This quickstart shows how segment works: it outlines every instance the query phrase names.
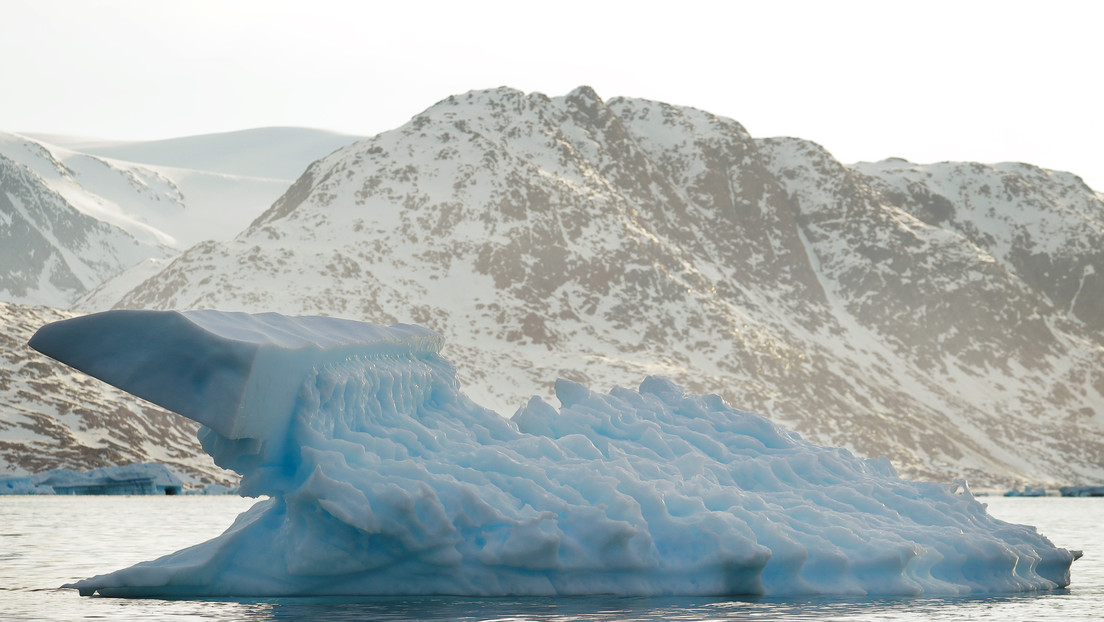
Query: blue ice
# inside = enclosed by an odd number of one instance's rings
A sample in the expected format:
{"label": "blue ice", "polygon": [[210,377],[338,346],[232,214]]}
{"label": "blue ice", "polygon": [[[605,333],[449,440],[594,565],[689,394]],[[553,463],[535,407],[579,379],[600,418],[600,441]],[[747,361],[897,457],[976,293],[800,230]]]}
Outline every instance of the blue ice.
{"label": "blue ice", "polygon": [[103,467],[84,472],[61,468],[22,477],[0,477],[0,494],[39,494],[150,495],[179,494],[184,484],[164,465],[157,463],[133,463],[129,464]]}
{"label": "blue ice", "polygon": [[716,395],[694,396],[667,380],[649,376],[637,390],[615,388],[605,395],[564,379],[555,382],[559,408],[534,397],[510,419],[479,406],[462,394],[452,365],[440,355],[442,338],[423,327],[404,325],[385,327],[332,318],[215,312],[112,311],[48,324],[33,337],[34,349],[203,424],[199,439],[218,464],[242,474],[241,494],[264,497],[217,538],[158,559],[67,585],[84,593],[112,596],[507,595],[957,594],[1051,589],[1066,586],[1076,552],[1055,547],[1033,528],[993,519],[962,485],[907,481],[899,478],[886,460],[859,459],[846,450],[811,445],[760,416],[732,408]]}

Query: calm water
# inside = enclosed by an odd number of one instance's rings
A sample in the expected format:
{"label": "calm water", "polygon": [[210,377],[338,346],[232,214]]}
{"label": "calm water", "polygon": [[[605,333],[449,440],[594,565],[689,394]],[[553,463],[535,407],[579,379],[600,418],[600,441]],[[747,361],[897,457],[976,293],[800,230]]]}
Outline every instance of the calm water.
{"label": "calm water", "polygon": [[447,598],[327,599],[257,599],[237,601],[141,600],[79,597],[75,591],[58,589],[61,584],[148,560],[218,535],[252,500],[230,497],[40,497],[0,496],[0,617],[4,620],[149,620],[183,622],[194,620],[541,620],[570,621],[643,620],[1077,620],[1098,619],[1104,599],[1104,499],[1044,498],[985,498],[993,515],[1006,520],[1035,525],[1057,545],[1084,550],[1086,555],[1074,565],[1070,589],[1039,594],[970,598],[901,598],[897,599],[815,598],[796,599],[610,598],[470,599]]}

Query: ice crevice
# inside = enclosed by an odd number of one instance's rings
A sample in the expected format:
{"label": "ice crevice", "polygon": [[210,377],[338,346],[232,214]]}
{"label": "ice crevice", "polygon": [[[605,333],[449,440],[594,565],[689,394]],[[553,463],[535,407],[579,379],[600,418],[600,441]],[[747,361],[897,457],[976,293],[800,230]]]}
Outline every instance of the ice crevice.
{"label": "ice crevice", "polygon": [[715,395],[691,395],[665,379],[650,376],[635,390],[618,387],[603,395],[566,380],[555,381],[560,409],[534,397],[509,420],[474,403],[462,393],[452,365],[440,353],[443,340],[429,329],[407,325],[385,327],[332,318],[215,312],[113,311],[48,324],[33,337],[30,346],[78,369],[199,422],[201,443],[219,465],[242,474],[241,494],[268,497],[243,514],[220,537],[152,561],[69,584],[85,595],[180,597],[330,595],[504,595],[963,594],[1051,589],[1068,586],[1070,564],[1080,553],[1056,547],[1030,527],[997,521],[962,486],[901,480],[886,460],[863,460],[841,449],[812,445],[758,415],[737,410]]}

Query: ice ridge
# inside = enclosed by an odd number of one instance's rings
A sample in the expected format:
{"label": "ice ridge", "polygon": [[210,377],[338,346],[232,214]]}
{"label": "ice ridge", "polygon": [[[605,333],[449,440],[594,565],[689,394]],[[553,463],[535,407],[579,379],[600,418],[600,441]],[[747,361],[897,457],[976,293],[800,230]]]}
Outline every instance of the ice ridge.
{"label": "ice ridge", "polygon": [[732,408],[716,395],[689,395],[668,380],[647,377],[637,390],[616,388],[604,395],[567,380],[556,381],[559,409],[535,397],[508,420],[463,396],[436,334],[416,326],[382,327],[331,318],[201,312],[112,311],[46,325],[30,342],[42,352],[202,423],[201,442],[219,464],[242,474],[242,495],[266,496],[219,537],[150,562],[67,585],[86,595],[165,597],[442,594],[492,596],[511,595],[954,594],[1035,590],[1066,587],[1075,552],[1055,547],[1033,528],[992,519],[963,486],[901,480],[886,460],[861,460],[845,450],[815,446],[759,416]]}

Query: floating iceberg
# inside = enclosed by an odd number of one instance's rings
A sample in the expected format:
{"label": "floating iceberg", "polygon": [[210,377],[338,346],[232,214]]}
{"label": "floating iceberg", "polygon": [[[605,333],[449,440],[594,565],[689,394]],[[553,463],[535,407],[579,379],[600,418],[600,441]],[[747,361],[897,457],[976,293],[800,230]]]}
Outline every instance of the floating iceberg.
{"label": "floating iceberg", "polygon": [[102,467],[86,472],[64,469],[56,469],[35,474],[28,477],[0,478],[0,494],[50,494],[73,495],[170,495],[181,494],[183,484],[166,466],[155,463],[133,463],[135,464]]}
{"label": "floating iceberg", "polygon": [[1104,497],[1104,486],[1066,486],[1059,489],[1061,496],[1074,497]]}
{"label": "floating iceberg", "polygon": [[717,396],[692,396],[666,380],[648,377],[637,391],[619,388],[602,395],[562,379],[555,384],[560,410],[535,397],[510,420],[477,405],[461,393],[452,365],[439,355],[442,339],[427,329],[406,325],[383,327],[332,318],[201,312],[113,311],[45,325],[30,342],[34,349],[202,423],[201,442],[217,463],[240,473],[242,495],[266,496],[219,537],[159,559],[68,585],[86,595],[96,592],[107,596],[496,595],[954,594],[1045,589],[1067,586],[1071,562],[1080,554],[1055,547],[1033,528],[997,521],[961,486],[904,481],[885,460],[860,460],[845,450],[814,446],[759,416],[733,409]]}
{"label": "floating iceberg", "polygon": [[29,476],[7,476],[0,479],[0,495],[8,494],[13,495],[50,495],[55,494],[53,489],[36,485]]}

